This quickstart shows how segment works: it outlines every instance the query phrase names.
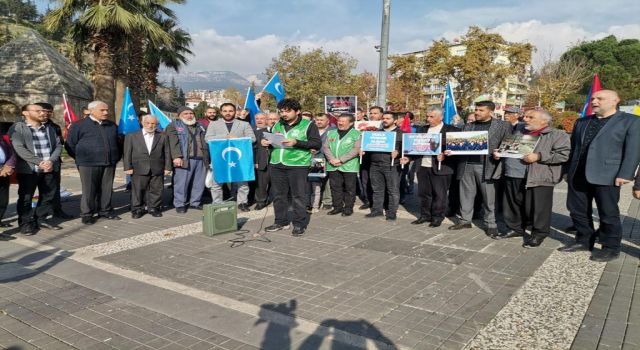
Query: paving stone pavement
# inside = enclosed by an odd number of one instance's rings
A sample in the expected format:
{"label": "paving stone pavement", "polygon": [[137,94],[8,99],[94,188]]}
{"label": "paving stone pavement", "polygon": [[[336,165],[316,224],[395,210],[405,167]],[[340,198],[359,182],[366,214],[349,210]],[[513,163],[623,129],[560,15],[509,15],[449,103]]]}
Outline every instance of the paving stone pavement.
{"label": "paving stone pavement", "polygon": [[[393,224],[380,219],[365,219],[359,211],[349,218],[314,214],[305,237],[293,238],[286,230],[258,237],[251,234],[273,221],[269,210],[242,215],[246,233],[206,237],[199,232],[200,212],[193,210],[182,216],[169,209],[163,218],[129,219],[127,194],[119,190],[113,198],[123,221],[102,221],[87,229],[78,219],[63,223],[64,231],[42,231],[34,236],[0,244],[27,243],[64,262],[49,262],[57,267],[36,268],[19,253],[0,251],[1,304],[0,345],[30,348],[206,348],[225,349],[224,342],[210,342],[208,338],[222,339],[241,348],[290,349],[356,349],[360,348],[459,349],[469,346],[558,247],[571,238],[557,230],[539,249],[522,249],[518,240],[491,240],[479,229],[451,232],[446,224],[436,229],[408,224],[417,199],[409,197],[405,213]],[[635,288],[638,284],[639,203],[625,193],[620,205],[624,212],[629,208],[624,224],[626,245],[622,259],[607,264],[574,341],[573,348],[638,348],[639,300]],[[173,314],[168,305],[109,289],[109,282],[83,281],[65,261],[76,259],[88,270],[108,266],[133,274],[114,276],[126,280],[137,274],[168,282],[154,287],[184,294],[198,290],[215,305],[216,296],[235,303],[220,305],[220,317],[241,317],[247,331],[201,321],[197,315]],[[554,199],[553,228],[562,228],[570,224],[564,205],[566,187],[560,185]],[[176,325],[171,332],[189,329],[178,337],[155,334],[148,328],[159,320]],[[63,185],[79,195],[79,178],[65,175]],[[64,204],[65,210],[78,213],[77,196]],[[119,331],[127,325],[133,326],[129,332]],[[183,337],[195,344],[179,343]]]}

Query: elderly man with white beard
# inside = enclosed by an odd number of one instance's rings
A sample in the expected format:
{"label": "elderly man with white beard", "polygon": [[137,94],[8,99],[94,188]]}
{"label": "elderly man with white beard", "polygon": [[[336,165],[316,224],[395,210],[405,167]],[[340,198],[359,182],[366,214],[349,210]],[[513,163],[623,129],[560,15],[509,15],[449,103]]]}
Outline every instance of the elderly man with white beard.
{"label": "elderly man with white beard", "polygon": [[201,199],[205,188],[205,176],[210,161],[208,148],[205,138],[206,130],[197,122],[193,109],[181,106],[178,110],[178,119],[167,126],[166,132],[169,137],[169,141],[174,171],[173,185],[174,193],[173,203],[177,213],[185,213],[189,207],[196,209],[202,209]]}

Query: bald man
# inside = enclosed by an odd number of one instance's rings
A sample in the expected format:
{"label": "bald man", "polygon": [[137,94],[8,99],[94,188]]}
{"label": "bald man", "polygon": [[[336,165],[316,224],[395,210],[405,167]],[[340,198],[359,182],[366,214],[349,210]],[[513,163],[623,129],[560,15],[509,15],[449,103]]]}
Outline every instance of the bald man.
{"label": "bald man", "polygon": [[618,203],[620,195],[620,187],[632,181],[637,167],[640,161],[640,118],[617,110],[617,106],[620,101],[617,92],[610,90],[603,90],[592,94],[591,105],[594,114],[577,120],[571,136],[572,149],[569,162],[565,166],[569,188],[567,199],[567,205],[574,225],[577,231],[575,243],[559,249],[563,251],[592,250],[596,237],[592,215],[592,203],[595,198],[600,220],[598,231],[603,250],[593,252],[591,257],[593,261],[607,262],[616,259],[620,253],[622,233]]}

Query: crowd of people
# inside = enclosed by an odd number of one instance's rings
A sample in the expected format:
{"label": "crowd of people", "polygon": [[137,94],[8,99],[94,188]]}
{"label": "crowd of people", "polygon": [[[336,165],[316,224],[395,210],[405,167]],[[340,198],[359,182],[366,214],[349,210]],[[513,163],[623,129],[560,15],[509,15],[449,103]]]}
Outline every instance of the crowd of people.
{"label": "crowd of people", "polygon": [[[202,209],[204,197],[210,197],[214,205],[233,197],[240,211],[261,210],[272,203],[275,215],[274,223],[266,227],[266,232],[291,229],[294,236],[304,235],[312,213],[325,209],[327,215],[352,216],[358,197],[366,218],[384,217],[388,221],[396,221],[398,208],[412,191],[416,176],[421,214],[410,224],[440,227],[447,216],[455,220],[449,230],[471,229],[474,215],[481,215],[485,234],[494,239],[521,237],[524,247],[538,247],[550,233],[554,187],[564,179],[568,182],[567,205],[576,235],[575,243],[562,247],[563,251],[592,250],[597,239],[603,248],[592,253],[592,260],[608,261],[619,257],[622,233],[618,204],[621,186],[636,178],[633,195],[640,199],[640,177],[636,175],[640,157],[640,118],[617,110],[619,99],[616,91],[604,90],[593,94],[591,105],[595,114],[578,120],[571,135],[552,127],[552,115],[541,109],[529,109],[521,117],[518,110],[508,109],[503,120],[495,115],[495,104],[490,101],[477,102],[465,124],[458,116],[451,125],[443,123],[443,109],[436,106],[427,108],[425,126],[412,125],[415,132],[441,134],[443,146],[450,131],[487,131],[488,154],[456,155],[446,148],[438,155],[402,156],[402,124],[413,114],[387,111],[377,106],[351,114],[304,113],[295,99],[284,99],[277,104],[277,112],[256,114],[254,126],[248,122],[249,112],[229,103],[205,111],[204,118],[198,120],[192,108],[180,107],[175,120],[163,131],[158,131],[158,119],[150,114],[140,115],[141,130],[122,137],[115,123],[109,119],[109,106],[99,100],[87,106],[88,116],[71,125],[64,140],[60,127],[51,121],[52,106],[46,103],[28,104],[22,108],[22,120],[14,124],[0,143],[0,215],[4,215],[8,203],[9,177],[16,171],[18,186],[18,223],[23,234],[35,234],[40,228],[61,229],[54,218],[71,219],[60,207],[61,154],[64,148],[75,161],[82,185],[80,215],[83,224],[92,225],[99,219],[120,220],[111,203],[116,166],[122,160],[124,173],[131,178],[131,217],[137,219],[147,214],[157,217],[163,216],[162,198],[166,176],[172,175],[173,206],[178,214]],[[207,140],[248,137],[254,144],[255,181],[224,184],[204,180],[212,169]],[[365,152],[361,150],[361,132],[354,128],[355,121],[381,121],[380,131],[397,134],[393,152]],[[539,140],[533,151],[520,158],[501,158],[497,151],[502,141],[514,134],[537,136]],[[273,145],[265,133],[284,135],[283,144]],[[600,219],[598,230],[594,228],[592,203],[594,199]],[[509,231],[499,233],[496,217],[501,218]],[[38,204],[32,207],[32,199],[37,188]],[[309,176],[311,165],[321,168]]]}

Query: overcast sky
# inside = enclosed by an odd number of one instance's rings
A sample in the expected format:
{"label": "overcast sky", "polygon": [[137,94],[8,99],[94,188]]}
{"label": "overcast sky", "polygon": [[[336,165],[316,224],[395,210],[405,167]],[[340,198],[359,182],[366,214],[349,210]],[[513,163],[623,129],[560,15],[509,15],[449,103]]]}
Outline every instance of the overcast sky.
{"label": "overcast sky", "polygon": [[[188,0],[185,5],[175,6],[181,25],[192,34],[194,55],[185,69],[190,71],[207,70],[229,70],[245,75],[261,73],[285,45],[297,45],[305,49],[321,47],[331,51],[344,51],[359,60],[358,70],[377,71],[378,55],[373,47],[379,43],[380,35],[382,0]],[[582,40],[593,40],[613,33],[619,38],[640,38],[640,0],[527,0],[453,0],[443,1],[421,0],[391,0],[390,54],[401,53],[425,49],[432,41],[443,37],[452,39],[464,33],[469,26],[476,25],[500,33],[509,41],[530,42],[538,49],[534,56],[534,65],[550,54],[557,57],[570,46]],[[48,0],[37,0],[40,7]]]}

